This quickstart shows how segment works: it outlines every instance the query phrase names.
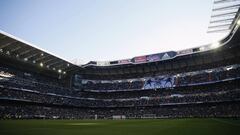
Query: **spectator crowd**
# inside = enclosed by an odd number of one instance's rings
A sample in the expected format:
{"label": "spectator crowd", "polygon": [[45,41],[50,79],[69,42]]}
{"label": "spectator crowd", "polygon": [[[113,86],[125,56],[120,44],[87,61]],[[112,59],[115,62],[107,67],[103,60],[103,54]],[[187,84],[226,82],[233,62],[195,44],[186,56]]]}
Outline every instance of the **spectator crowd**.
{"label": "spectator crowd", "polygon": [[63,82],[56,79],[32,73],[22,72],[12,68],[0,67],[0,100],[5,102],[0,103],[0,118],[68,118],[72,119],[79,118],[95,118],[96,116],[99,118],[110,118],[114,115],[124,115],[130,118],[140,118],[147,117],[149,113],[151,117],[218,117],[239,117],[240,99],[240,65],[230,65],[228,66],[173,75],[174,77],[174,87],[148,89],[144,89],[145,82],[143,78],[133,79],[130,81],[123,80],[104,83],[101,81],[96,82],[90,81],[84,82],[82,89],[78,90],[65,87]]}

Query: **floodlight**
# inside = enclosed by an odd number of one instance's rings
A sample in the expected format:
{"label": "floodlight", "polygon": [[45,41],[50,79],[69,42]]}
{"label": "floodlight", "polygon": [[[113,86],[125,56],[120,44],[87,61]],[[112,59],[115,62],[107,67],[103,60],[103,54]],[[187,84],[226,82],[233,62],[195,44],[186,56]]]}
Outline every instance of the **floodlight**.
{"label": "floodlight", "polygon": [[200,49],[199,47],[200,51],[204,51],[205,49],[205,47],[200,47]]}
{"label": "floodlight", "polygon": [[43,67],[43,63],[41,61],[40,66]]}
{"label": "floodlight", "polygon": [[218,48],[220,46],[220,42],[216,42],[212,44],[211,47],[213,49]]}
{"label": "floodlight", "polygon": [[227,67],[226,70],[228,71],[234,68],[231,66],[229,67]]}
{"label": "floodlight", "polygon": [[57,71],[60,73],[63,71],[60,69]]}
{"label": "floodlight", "polygon": [[237,22],[237,25],[240,25],[240,18]]}

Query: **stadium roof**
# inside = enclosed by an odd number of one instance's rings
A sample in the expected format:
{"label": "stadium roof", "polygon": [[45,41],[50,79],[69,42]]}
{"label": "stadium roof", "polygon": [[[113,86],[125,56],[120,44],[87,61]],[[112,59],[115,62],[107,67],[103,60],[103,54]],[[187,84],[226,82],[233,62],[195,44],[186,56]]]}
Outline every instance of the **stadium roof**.
{"label": "stadium roof", "polygon": [[214,4],[213,6],[211,18],[207,33],[211,33],[222,32],[229,31],[232,29],[236,20],[239,16],[240,8],[240,0],[214,0]]}
{"label": "stadium roof", "polygon": [[5,32],[0,30],[0,54],[3,55],[28,63],[50,70],[58,72],[60,74],[65,74],[69,71],[75,69],[73,68],[77,68],[77,66],[66,60],[65,59],[55,55],[32,44],[17,38]]}
{"label": "stadium roof", "polygon": [[[5,32],[0,30],[0,55],[5,56],[27,63],[37,66],[50,71],[56,72],[59,74],[67,74],[67,72],[76,70],[78,69],[87,66],[78,66],[72,63],[67,60],[38,47],[32,44],[17,38]],[[240,26],[240,16],[239,8],[240,6],[237,6],[237,10],[238,9],[235,13],[234,19],[231,19],[231,23],[229,27],[227,27],[231,29],[230,30],[228,37],[234,30],[235,25]],[[200,52],[201,52],[203,47],[207,48],[203,50],[213,49],[210,45],[200,47],[183,50],[184,54],[188,54],[189,50],[192,52],[194,52],[193,50],[199,50],[195,52]],[[115,61],[109,61],[99,62],[95,61],[93,65],[98,66],[107,66],[116,65]],[[240,0],[223,0],[221,1],[219,0],[214,2],[233,1],[240,1]],[[128,58],[127,60],[119,60],[122,62],[127,62],[128,64]],[[182,51],[178,51],[180,52],[175,52],[178,54],[182,54]],[[166,54],[164,53],[163,57]],[[135,56],[134,59],[136,59]],[[119,61],[116,62],[119,63]]]}

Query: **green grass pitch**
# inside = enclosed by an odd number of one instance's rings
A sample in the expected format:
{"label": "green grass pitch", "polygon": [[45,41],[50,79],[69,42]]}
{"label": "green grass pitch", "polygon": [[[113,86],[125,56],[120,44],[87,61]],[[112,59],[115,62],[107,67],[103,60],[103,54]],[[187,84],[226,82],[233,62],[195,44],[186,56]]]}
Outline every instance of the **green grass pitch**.
{"label": "green grass pitch", "polygon": [[0,135],[240,135],[240,119],[217,119],[213,118],[211,119],[165,119],[143,120],[0,120]]}

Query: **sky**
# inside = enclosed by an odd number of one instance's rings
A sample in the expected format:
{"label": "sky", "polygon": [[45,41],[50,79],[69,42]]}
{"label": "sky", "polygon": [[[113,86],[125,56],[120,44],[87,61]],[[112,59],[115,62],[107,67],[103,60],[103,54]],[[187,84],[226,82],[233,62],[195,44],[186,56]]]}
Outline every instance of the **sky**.
{"label": "sky", "polygon": [[217,41],[224,37],[227,33],[210,34],[206,32],[208,27],[213,6],[213,0],[0,0],[0,29],[17,37],[64,58],[70,61],[75,61],[76,59],[81,63],[86,63],[90,61],[95,61],[118,60],[132,57],[168,51],[176,51],[203,45]]}

